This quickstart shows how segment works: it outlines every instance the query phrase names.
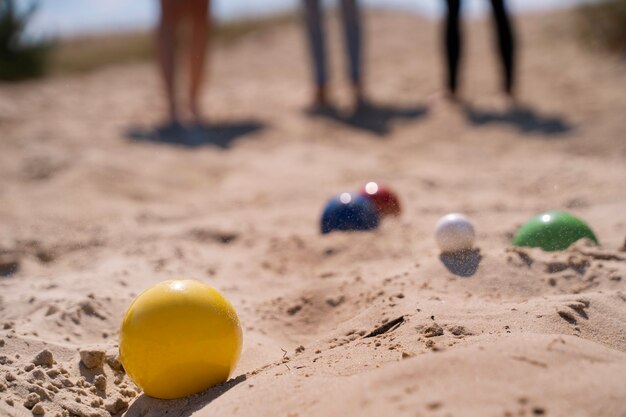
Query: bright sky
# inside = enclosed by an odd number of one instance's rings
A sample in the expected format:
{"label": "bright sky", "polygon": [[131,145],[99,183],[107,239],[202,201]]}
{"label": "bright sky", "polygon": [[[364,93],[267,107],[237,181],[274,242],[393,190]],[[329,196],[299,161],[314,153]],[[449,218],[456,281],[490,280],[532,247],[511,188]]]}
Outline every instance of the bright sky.
{"label": "bright sky", "polygon": [[[40,8],[33,23],[28,29],[32,35],[57,35],[149,27],[154,22],[157,12],[157,0],[40,0]],[[219,20],[228,20],[241,17],[272,13],[295,8],[299,5],[299,0],[212,0],[215,14]],[[405,10],[433,17],[440,13],[444,4],[444,0],[361,0],[364,5]],[[589,0],[509,0],[512,9],[518,11],[569,6]],[[464,6],[470,14],[479,14],[488,7],[488,0],[465,0]],[[30,4],[32,0],[17,0],[19,6]]]}

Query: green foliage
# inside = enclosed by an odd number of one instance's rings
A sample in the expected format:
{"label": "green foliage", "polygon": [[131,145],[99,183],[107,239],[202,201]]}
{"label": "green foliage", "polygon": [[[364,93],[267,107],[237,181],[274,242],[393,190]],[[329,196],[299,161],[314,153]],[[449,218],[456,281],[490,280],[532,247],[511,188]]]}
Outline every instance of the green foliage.
{"label": "green foliage", "polygon": [[[86,35],[60,40],[51,55],[50,65],[52,74],[57,75],[77,73],[85,73],[111,65],[121,65],[136,62],[146,62],[154,59],[154,34],[150,32],[124,32],[108,34]],[[296,17],[291,14],[277,15],[237,21],[217,25],[212,34],[212,41],[221,45],[228,46],[254,34],[258,34],[276,27],[295,22]]]}
{"label": "green foliage", "polygon": [[579,8],[577,15],[577,23],[578,31],[584,40],[593,46],[606,50],[626,55],[626,0],[604,0],[594,4],[585,5]]}
{"label": "green foliage", "polygon": [[112,65],[122,65],[137,62],[151,61],[154,55],[153,49],[154,37],[152,33],[136,32],[132,33],[121,33],[90,35],[85,35],[61,40],[56,46],[50,57],[50,75],[59,75],[81,73],[86,73]]}
{"label": "green foliage", "polygon": [[[24,12],[18,13],[15,7],[15,0],[0,0],[0,80],[16,81],[48,75],[63,75],[89,72],[112,65],[122,65],[137,62],[146,62],[154,59],[154,34],[150,32],[129,32],[89,35],[60,39],[53,43],[29,43],[24,41],[22,36],[26,25],[34,13],[36,6],[32,6]],[[213,41],[222,45],[230,45],[250,35],[261,33],[272,28],[294,22],[296,16],[287,14],[219,24],[215,29]]]}
{"label": "green foliage", "polygon": [[46,69],[46,60],[50,47],[49,43],[26,43],[23,38],[24,29],[35,11],[37,5],[32,5],[25,12],[19,13],[16,8],[13,0],[0,0],[0,80],[15,81],[42,76]]}

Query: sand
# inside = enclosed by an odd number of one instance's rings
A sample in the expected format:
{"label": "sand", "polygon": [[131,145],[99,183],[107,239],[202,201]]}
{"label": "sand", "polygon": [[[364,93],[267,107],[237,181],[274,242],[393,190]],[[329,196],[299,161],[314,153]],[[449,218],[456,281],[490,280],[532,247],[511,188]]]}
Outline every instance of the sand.
{"label": "sand", "polygon": [[[441,83],[437,25],[410,15],[376,12],[368,14],[368,86],[379,111],[369,119],[312,116],[303,111],[309,91],[301,28],[291,25],[256,33],[229,47],[215,50],[206,100],[208,114],[221,128],[213,133],[218,143],[194,148],[139,140],[164,114],[158,79],[151,64],[112,67],[90,74],[0,87],[0,416],[90,416],[237,415],[272,416],[626,416],[626,211],[625,68],[622,62],[581,48],[571,34],[568,14],[527,15],[517,21],[521,39],[521,100],[526,110],[510,112],[499,96],[488,21],[470,23],[464,87],[469,106],[457,108],[431,99]],[[133,297],[152,284],[175,277],[195,277],[221,290],[237,309],[245,333],[242,359],[229,382],[188,398],[167,402],[143,396],[124,373],[116,357],[120,320]],[[318,219],[325,201],[334,194],[355,189],[371,178],[386,181],[399,193],[405,212],[397,219],[386,219],[376,232],[320,235]],[[583,241],[560,253],[510,247],[515,230],[533,215],[548,209],[565,209],[588,221],[602,244],[600,248]],[[440,255],[432,235],[437,218],[448,212],[463,212],[474,220],[478,246],[465,263]],[[333,47],[337,100],[347,112],[340,44]]]}

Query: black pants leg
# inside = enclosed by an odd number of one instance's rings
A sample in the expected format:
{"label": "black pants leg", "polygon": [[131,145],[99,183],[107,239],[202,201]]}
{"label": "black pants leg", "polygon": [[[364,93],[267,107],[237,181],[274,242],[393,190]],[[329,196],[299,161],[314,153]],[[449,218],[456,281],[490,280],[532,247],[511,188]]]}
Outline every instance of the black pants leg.
{"label": "black pants leg", "polygon": [[323,87],[327,81],[327,69],[324,32],[323,11],[319,0],[303,0],[305,21],[309,43],[315,82],[317,87]]}
{"label": "black pants leg", "polygon": [[447,0],[448,10],[445,29],[446,54],[448,71],[448,76],[447,87],[450,93],[455,94],[458,86],[458,71],[460,60],[462,43],[461,45],[460,22],[460,0]]}
{"label": "black pants leg", "polygon": [[503,79],[505,92],[509,95],[513,93],[515,78],[515,58],[514,37],[511,23],[503,0],[491,0],[498,40],[499,49],[504,75]]}

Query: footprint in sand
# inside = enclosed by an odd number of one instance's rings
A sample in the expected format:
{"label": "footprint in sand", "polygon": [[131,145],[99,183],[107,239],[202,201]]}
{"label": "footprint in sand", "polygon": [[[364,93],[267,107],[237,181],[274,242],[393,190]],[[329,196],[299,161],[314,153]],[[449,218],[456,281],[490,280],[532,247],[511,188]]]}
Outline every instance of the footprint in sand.
{"label": "footprint in sand", "polygon": [[578,323],[578,318],[589,319],[586,309],[590,306],[590,301],[585,299],[578,299],[578,300],[567,302],[565,306],[557,308],[557,314],[562,318],[569,323],[574,325]]}

